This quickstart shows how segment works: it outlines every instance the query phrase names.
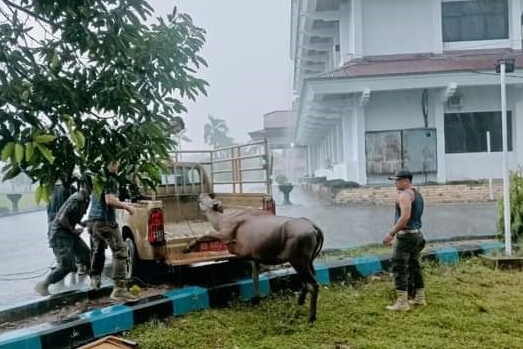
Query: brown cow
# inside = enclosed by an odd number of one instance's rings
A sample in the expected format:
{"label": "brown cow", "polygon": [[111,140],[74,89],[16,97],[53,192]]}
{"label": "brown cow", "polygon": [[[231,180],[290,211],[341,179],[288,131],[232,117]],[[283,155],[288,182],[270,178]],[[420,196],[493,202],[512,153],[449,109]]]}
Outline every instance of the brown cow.
{"label": "brown cow", "polygon": [[230,253],[249,260],[253,260],[253,282],[256,301],[260,299],[259,281],[259,264],[274,265],[289,262],[301,278],[304,285],[298,300],[298,304],[303,306],[307,292],[311,291],[309,323],[313,323],[316,319],[316,310],[319,287],[315,275],[313,262],[322,249],[324,239],[322,230],[308,219],[274,216],[264,211],[256,210],[236,210],[224,213],[220,202],[212,199],[208,194],[201,194],[199,200],[200,207],[204,212],[208,220],[216,230],[192,241],[189,248],[194,247],[199,240],[216,239],[226,244]]}

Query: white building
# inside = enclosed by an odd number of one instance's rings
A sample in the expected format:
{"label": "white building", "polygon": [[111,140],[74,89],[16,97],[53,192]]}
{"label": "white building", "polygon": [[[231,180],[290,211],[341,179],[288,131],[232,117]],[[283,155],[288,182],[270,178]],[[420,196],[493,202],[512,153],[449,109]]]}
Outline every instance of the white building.
{"label": "white building", "polygon": [[[502,58],[515,58],[516,71],[507,75],[507,95],[509,118],[509,165],[512,169],[523,163],[523,71],[522,28],[523,0],[453,0],[292,0],[292,31],[291,56],[295,63],[294,82],[295,93],[299,95],[295,143],[308,148],[308,172],[316,175],[355,181],[361,184],[373,184],[383,182],[387,175],[404,166],[417,174],[417,180],[444,182],[460,180],[501,177],[502,159],[500,76],[495,71],[495,63]],[[487,130],[491,134],[492,153],[487,153]]]}

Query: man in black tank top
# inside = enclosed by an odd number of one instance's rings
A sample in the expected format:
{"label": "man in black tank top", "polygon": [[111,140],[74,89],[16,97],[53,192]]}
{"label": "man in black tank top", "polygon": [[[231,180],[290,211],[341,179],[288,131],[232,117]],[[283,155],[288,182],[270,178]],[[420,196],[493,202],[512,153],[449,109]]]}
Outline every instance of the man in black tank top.
{"label": "man in black tank top", "polygon": [[426,243],[421,232],[422,224],[421,219],[424,208],[424,203],[422,195],[413,187],[412,182],[413,174],[405,170],[400,170],[391,179],[395,180],[398,191],[398,197],[395,210],[395,224],[389,233],[386,234],[383,240],[384,244],[391,246],[395,236],[396,240],[393,251],[392,264],[397,294],[397,300],[395,304],[387,307],[388,310],[395,311],[407,311],[410,309],[408,298],[408,294],[409,278],[415,290],[415,298],[410,303],[412,305],[426,306],[424,287],[424,282],[420,262],[420,253]]}

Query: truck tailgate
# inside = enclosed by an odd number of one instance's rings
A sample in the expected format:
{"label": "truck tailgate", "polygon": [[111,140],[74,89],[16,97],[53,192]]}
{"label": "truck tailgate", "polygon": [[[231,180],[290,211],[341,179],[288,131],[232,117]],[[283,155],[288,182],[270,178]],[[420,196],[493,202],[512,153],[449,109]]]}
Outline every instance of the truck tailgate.
{"label": "truck tailgate", "polygon": [[167,223],[165,227],[165,234],[167,242],[166,248],[165,263],[172,266],[177,266],[197,263],[211,261],[229,259],[235,257],[226,250],[224,245],[218,242],[202,242],[200,246],[207,250],[188,253],[183,253],[190,241],[197,237],[204,235],[207,231],[212,230],[211,224],[206,221],[185,221],[183,222],[177,222]]}

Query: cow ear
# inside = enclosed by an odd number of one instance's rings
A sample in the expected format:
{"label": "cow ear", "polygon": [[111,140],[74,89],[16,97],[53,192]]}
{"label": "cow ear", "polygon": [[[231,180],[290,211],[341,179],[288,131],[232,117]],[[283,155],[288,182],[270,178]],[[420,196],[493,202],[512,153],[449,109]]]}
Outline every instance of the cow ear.
{"label": "cow ear", "polygon": [[221,206],[221,203],[217,202],[216,202],[214,203],[213,204],[213,209],[214,211],[223,213],[223,210]]}

